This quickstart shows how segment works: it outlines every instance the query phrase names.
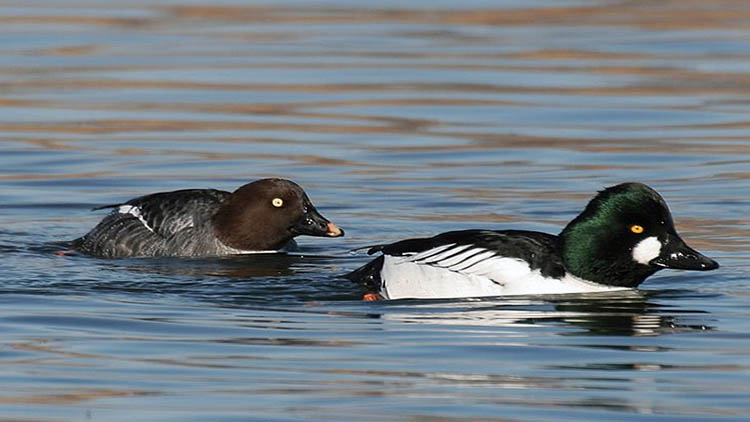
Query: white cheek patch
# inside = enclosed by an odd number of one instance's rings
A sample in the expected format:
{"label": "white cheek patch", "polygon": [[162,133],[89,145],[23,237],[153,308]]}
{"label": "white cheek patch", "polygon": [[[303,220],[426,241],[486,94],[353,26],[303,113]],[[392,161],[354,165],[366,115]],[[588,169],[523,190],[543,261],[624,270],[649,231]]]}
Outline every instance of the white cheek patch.
{"label": "white cheek patch", "polygon": [[143,217],[139,208],[135,206],[129,205],[121,205],[117,211],[121,214],[129,214],[134,216],[138,218],[141,222],[149,231],[153,232],[155,231],[151,228]]}
{"label": "white cheek patch", "polygon": [[655,236],[651,236],[642,240],[633,248],[632,253],[633,260],[641,264],[648,265],[649,262],[660,255],[662,244]]}

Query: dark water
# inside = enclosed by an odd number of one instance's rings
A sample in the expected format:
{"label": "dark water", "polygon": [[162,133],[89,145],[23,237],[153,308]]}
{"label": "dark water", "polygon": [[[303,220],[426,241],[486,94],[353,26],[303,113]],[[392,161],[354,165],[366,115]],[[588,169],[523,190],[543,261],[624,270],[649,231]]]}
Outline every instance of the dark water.
{"label": "dark water", "polygon": [[[620,1],[322,2],[317,3],[167,0],[155,2],[0,2],[0,384],[0,421],[297,421],[403,420],[408,421],[745,421],[750,413],[750,218],[750,9],[744,1]],[[684,238],[723,265],[712,273],[663,272],[649,279],[638,292],[599,295],[440,301],[360,302],[361,288],[336,276],[368,260],[348,251],[365,245],[460,228],[519,228],[557,232],[600,187],[632,180],[647,182],[666,196]],[[104,214],[88,209],[152,192],[192,187],[233,188],[265,175],[288,177],[303,185],[320,210],[348,232],[344,239],[300,238],[304,257],[262,256],[193,260],[107,260],[54,255],[59,243],[86,233]]]}

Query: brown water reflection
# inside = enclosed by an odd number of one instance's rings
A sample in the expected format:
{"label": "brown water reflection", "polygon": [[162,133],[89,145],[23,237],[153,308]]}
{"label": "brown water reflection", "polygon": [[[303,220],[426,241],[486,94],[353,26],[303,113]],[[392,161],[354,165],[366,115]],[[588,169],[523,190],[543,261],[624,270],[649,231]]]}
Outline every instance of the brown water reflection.
{"label": "brown water reflection", "polygon": [[729,25],[736,28],[750,27],[747,21],[750,16],[746,3],[740,0],[726,0],[713,2],[708,8],[704,2],[696,0],[669,0],[654,4],[631,0],[624,0],[584,6],[523,8],[522,3],[515,6],[495,9],[483,8],[464,9],[451,7],[444,9],[389,9],[381,7],[356,8],[336,7],[307,8],[298,6],[292,9],[263,6],[222,7],[204,6],[179,6],[165,9],[175,16],[226,21],[261,22],[292,22],[296,23],[325,22],[356,22],[387,21],[411,23],[427,21],[433,23],[485,25],[518,25],[525,26],[531,23],[542,26],[569,25],[602,26],[634,25],[651,28],[687,28],[703,29],[713,27],[724,28]]}
{"label": "brown water reflection", "polygon": [[[160,1],[71,2],[31,0],[21,6],[0,2],[0,198],[1,360],[6,393],[0,394],[0,420],[194,420],[352,420],[488,421],[673,420],[739,420],[748,413],[747,368],[748,250],[750,246],[750,8],[745,0],[568,1],[370,2],[267,3]],[[624,297],[362,304],[358,288],[335,277],[368,259],[348,251],[365,245],[460,228],[519,228],[558,232],[602,186],[635,179],[655,186],[669,202],[679,231],[691,245],[720,261],[723,268],[708,275],[672,272],[649,279],[644,296]],[[300,244],[314,259],[107,262],[76,257],[53,257],[49,245],[80,236],[102,217],[88,209],[150,192],[195,187],[230,189],[264,175],[297,179],[320,209],[347,228],[347,237],[326,243],[301,238]]]}

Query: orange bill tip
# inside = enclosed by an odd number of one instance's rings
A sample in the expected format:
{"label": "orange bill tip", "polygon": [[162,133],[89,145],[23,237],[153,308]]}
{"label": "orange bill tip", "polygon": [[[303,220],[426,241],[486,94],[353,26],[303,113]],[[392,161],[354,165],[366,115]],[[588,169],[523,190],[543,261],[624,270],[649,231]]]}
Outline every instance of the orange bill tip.
{"label": "orange bill tip", "polygon": [[342,230],[333,223],[329,222],[327,225],[327,235],[330,237],[339,237],[344,235],[344,231]]}

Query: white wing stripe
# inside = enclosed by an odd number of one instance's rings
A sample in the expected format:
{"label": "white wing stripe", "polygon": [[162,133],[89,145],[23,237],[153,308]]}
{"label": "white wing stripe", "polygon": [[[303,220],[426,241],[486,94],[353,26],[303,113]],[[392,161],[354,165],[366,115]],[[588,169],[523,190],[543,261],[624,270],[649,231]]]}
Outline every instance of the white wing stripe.
{"label": "white wing stripe", "polygon": [[438,265],[442,266],[444,261],[449,260],[463,253],[467,249],[471,247],[471,245],[461,245],[448,249],[441,253],[433,256],[416,261],[414,262],[430,265]]}
{"label": "white wing stripe", "polygon": [[423,251],[397,260],[393,264],[406,263],[413,263],[438,268],[443,268],[455,272],[470,274],[485,275],[493,271],[497,270],[496,265],[504,263],[501,261],[504,257],[497,256],[495,252],[484,248],[477,247],[473,244],[459,245],[451,243]]}
{"label": "white wing stripe", "polygon": [[502,283],[506,278],[510,278],[507,275],[508,272],[516,272],[516,267],[520,262],[524,268],[525,266],[525,272],[528,272],[528,264],[518,259],[496,256],[491,256],[483,259],[474,264],[469,270],[464,270],[463,273],[481,276],[486,276],[495,282]]}
{"label": "white wing stripe", "polygon": [[409,256],[404,259],[399,260],[403,262],[410,261],[416,261],[431,257],[440,253],[444,251],[449,248],[453,247],[455,244],[451,243],[451,244],[444,245],[434,248]]}
{"label": "white wing stripe", "polygon": [[521,259],[500,256],[494,251],[471,244],[458,245],[451,243],[423,251],[409,256],[395,257],[389,256],[393,265],[404,264],[403,271],[415,264],[413,277],[421,278],[432,271],[444,270],[454,274],[459,274],[472,280],[476,277],[480,277],[486,283],[503,286],[509,281],[524,279],[532,274],[532,271],[527,263]]}
{"label": "white wing stripe", "polygon": [[149,231],[154,232],[154,230],[149,226],[147,222],[143,217],[139,208],[135,206],[131,205],[121,205],[118,210],[119,213],[124,214],[129,214],[137,217],[140,221]]}
{"label": "white wing stripe", "polygon": [[485,250],[481,250],[476,254],[469,257],[462,262],[454,265],[449,268],[452,270],[458,272],[472,272],[471,269],[478,264],[485,260],[495,256],[495,254],[493,251]]}
{"label": "white wing stripe", "polygon": [[443,267],[448,267],[460,264],[469,258],[476,254],[484,251],[484,249],[470,247],[462,249],[460,252],[445,257],[441,259],[423,263],[429,265],[433,265]]}

